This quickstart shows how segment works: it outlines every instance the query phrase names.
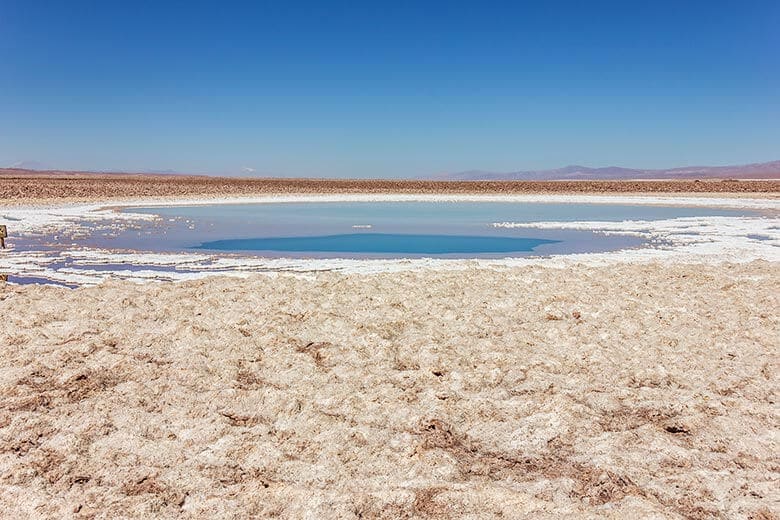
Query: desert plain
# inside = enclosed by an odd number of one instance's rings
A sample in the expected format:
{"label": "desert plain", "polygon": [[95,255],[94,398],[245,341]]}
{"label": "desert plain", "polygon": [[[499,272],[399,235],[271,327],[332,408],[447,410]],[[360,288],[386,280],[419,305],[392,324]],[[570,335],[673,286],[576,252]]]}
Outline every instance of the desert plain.
{"label": "desert plain", "polygon": [[0,508],[10,518],[704,518],[772,519],[780,515],[780,414],[777,407],[780,276],[777,262],[757,260],[739,263],[622,262],[611,265],[472,267],[456,271],[430,269],[379,274],[254,275],[245,279],[218,277],[174,283],[135,283],[119,280],[76,289],[49,286],[0,284]]}

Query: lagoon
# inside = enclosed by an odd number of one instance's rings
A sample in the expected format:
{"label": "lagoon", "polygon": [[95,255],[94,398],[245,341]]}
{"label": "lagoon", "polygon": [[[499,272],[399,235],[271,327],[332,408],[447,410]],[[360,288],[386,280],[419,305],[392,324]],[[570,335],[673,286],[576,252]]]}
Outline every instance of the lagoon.
{"label": "lagoon", "polygon": [[185,251],[215,251],[270,257],[316,258],[412,258],[426,256],[448,258],[488,258],[611,251],[642,246],[644,241],[634,236],[601,234],[583,230],[499,228],[493,224],[503,222],[530,223],[536,222],[623,221],[651,221],[685,217],[750,215],[750,211],[719,208],[618,204],[501,202],[317,202],[226,204],[130,208],[123,211],[159,216],[156,224],[137,231],[128,231],[112,238],[113,246],[137,250],[180,252]]}

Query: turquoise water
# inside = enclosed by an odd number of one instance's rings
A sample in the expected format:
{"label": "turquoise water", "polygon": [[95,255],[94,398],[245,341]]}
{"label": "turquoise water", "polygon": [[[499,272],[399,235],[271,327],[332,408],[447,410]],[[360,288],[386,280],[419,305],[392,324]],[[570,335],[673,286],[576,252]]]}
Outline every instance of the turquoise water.
{"label": "turquoise water", "polygon": [[351,253],[403,254],[426,255],[494,253],[528,252],[543,244],[551,244],[558,241],[541,239],[483,236],[393,234],[365,233],[308,237],[291,237],[220,240],[201,244],[199,248],[216,250],[239,251],[274,251],[297,252]]}
{"label": "turquoise water", "polygon": [[[9,272],[9,282],[17,283],[57,283],[71,287],[89,279],[97,281],[101,274],[118,273],[123,277],[136,272],[143,278],[173,279],[206,270],[211,273],[230,272],[238,266],[244,271],[292,270],[339,269],[339,264],[310,264],[293,260],[300,258],[335,259],[462,258],[506,258],[604,252],[664,245],[656,239],[651,244],[641,237],[580,230],[497,227],[494,223],[512,222],[591,221],[650,221],[683,217],[738,216],[759,216],[755,211],[684,207],[642,206],[611,204],[577,204],[464,202],[335,202],[331,203],[287,203],[131,208],[120,211],[157,215],[157,219],[128,221],[86,222],[75,234],[49,234],[14,237],[14,251],[48,255],[43,269]],[[123,252],[201,253],[197,255],[163,257],[132,255],[98,262],[72,254],[73,250],[94,249]],[[246,257],[261,258],[290,258],[291,262],[270,263],[246,261]],[[752,233],[748,238],[763,241],[772,237]],[[696,234],[696,223],[687,229]]]}
{"label": "turquoise water", "polygon": [[577,204],[478,202],[307,202],[302,203],[230,204],[219,205],[130,208],[126,212],[154,214],[161,217],[160,221],[139,231],[129,231],[111,239],[111,246],[137,250],[176,251],[206,250],[276,257],[358,258],[363,257],[390,258],[432,256],[463,258],[496,257],[597,252],[642,246],[642,240],[635,237],[556,229],[496,228],[492,223],[505,222],[658,220],[680,217],[725,216],[750,215],[748,211],[705,208],[610,204]]}

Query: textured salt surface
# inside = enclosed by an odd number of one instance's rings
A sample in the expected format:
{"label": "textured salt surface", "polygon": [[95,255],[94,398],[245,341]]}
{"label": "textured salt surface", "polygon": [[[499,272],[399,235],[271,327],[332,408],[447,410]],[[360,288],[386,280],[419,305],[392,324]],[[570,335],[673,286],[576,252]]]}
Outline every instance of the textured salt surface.
{"label": "textured salt surface", "polygon": [[369,275],[321,273],[311,280],[282,275],[235,280],[219,277],[176,284],[137,284],[116,281],[76,290],[49,287],[0,285],[0,405],[0,505],[4,516],[19,518],[498,518],[774,518],[779,504],[778,357],[780,279],[776,262],[732,265],[654,263],[556,269],[541,267],[415,271]]}

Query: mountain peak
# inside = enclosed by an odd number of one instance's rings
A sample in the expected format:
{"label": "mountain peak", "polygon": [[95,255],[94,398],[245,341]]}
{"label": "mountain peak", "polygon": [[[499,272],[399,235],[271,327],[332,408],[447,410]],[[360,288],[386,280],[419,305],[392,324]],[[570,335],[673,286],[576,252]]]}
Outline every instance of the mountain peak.
{"label": "mountain peak", "polygon": [[615,166],[599,167],[594,168],[580,165],[570,165],[556,169],[521,171],[505,173],[477,170],[473,170],[436,176],[440,179],[457,180],[608,180],[631,179],[686,179],[709,178],[737,178],[780,179],[780,160],[769,162],[727,166],[697,166],[666,169],[638,169]]}

